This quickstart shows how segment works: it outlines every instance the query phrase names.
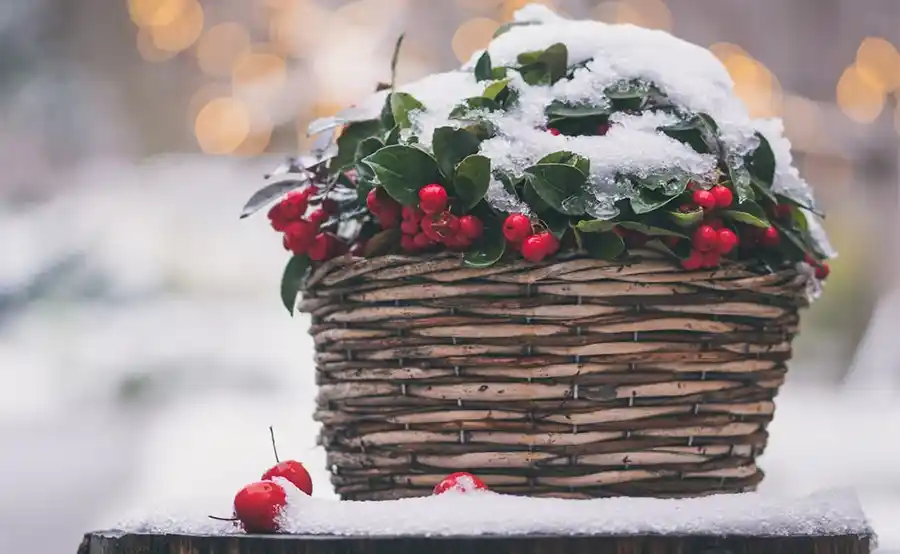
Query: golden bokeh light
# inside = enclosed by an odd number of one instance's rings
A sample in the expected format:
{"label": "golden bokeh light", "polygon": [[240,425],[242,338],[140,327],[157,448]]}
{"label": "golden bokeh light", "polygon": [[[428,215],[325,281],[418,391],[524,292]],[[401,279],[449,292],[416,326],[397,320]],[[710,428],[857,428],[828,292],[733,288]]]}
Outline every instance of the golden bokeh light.
{"label": "golden bokeh light", "polygon": [[172,52],[180,52],[190,47],[201,35],[204,25],[204,13],[203,9],[197,0],[188,0],[182,12],[173,20],[167,24],[154,26],[151,28],[154,46],[162,50]]}
{"label": "golden bokeh light", "polygon": [[724,42],[719,42],[710,45],[709,50],[724,63],[730,58],[734,56],[738,56],[749,57],[749,54],[740,46],[736,44]]}
{"label": "golden bokeh light", "polygon": [[144,28],[169,25],[177,19],[184,12],[190,1],[191,0],[128,0],[128,10],[132,21],[139,27]]}
{"label": "golden bokeh light", "polygon": [[615,8],[614,22],[619,23],[628,23],[650,29],[670,30],[672,25],[672,16],[668,7],[660,0],[628,0],[619,2]]}
{"label": "golden bokeh light", "polygon": [[251,50],[238,56],[232,67],[232,82],[234,87],[256,86],[260,85],[274,89],[279,89],[284,86],[287,76],[287,66],[284,58],[273,52]]}
{"label": "golden bokeh light", "polygon": [[276,45],[279,51],[286,52],[295,57],[300,57],[315,48],[318,43],[325,40],[329,32],[329,19],[331,15],[328,11],[316,4],[305,1],[292,1],[284,5],[272,14],[269,24],[269,40]]}
{"label": "golden bokeh light", "polygon": [[845,69],[838,82],[836,89],[836,97],[837,103],[843,113],[853,120],[860,123],[870,123],[876,120],[883,110],[885,103],[885,94],[870,77],[860,72],[854,64]]}
{"label": "golden bokeh light", "polygon": [[751,117],[772,117],[782,114],[783,91],[779,81],[764,64],[748,55],[742,54],[732,50],[723,60],[723,64],[734,82],[734,92],[746,105]]}
{"label": "golden bokeh light", "polygon": [[189,121],[193,124],[200,110],[212,100],[217,98],[230,96],[232,91],[230,84],[216,83],[208,83],[203,85],[194,92],[188,102],[188,115]]}
{"label": "golden bokeh light", "polygon": [[463,62],[468,61],[477,50],[485,48],[488,44],[499,25],[497,21],[488,18],[478,17],[469,20],[465,22],[458,28],[453,37],[451,43],[452,49],[459,61]]}
{"label": "golden bokeh light", "polygon": [[861,75],[870,80],[885,92],[900,88],[900,55],[894,45],[882,37],[867,37],[861,43],[857,52],[856,64],[857,70]]}
{"label": "golden bokeh light", "polygon": [[236,22],[223,22],[212,27],[203,34],[197,43],[196,52],[198,64],[203,72],[212,75],[221,76],[230,75],[236,59],[250,49],[250,36],[246,28]]}
{"label": "golden bokeh light", "polygon": [[251,118],[250,111],[244,103],[236,99],[227,97],[219,97],[211,100],[204,105],[196,116],[194,130],[196,139],[202,151],[209,154],[231,154],[247,139],[251,131]]}
{"label": "golden bokeh light", "polygon": [[266,128],[250,133],[232,153],[237,156],[250,157],[259,155],[265,152],[271,141],[272,135],[272,128],[269,126]]}
{"label": "golden bokeh light", "polygon": [[138,52],[144,60],[151,62],[162,62],[170,59],[176,54],[173,52],[165,51],[157,48],[153,41],[152,32],[146,28],[140,28],[136,34],[136,45]]}

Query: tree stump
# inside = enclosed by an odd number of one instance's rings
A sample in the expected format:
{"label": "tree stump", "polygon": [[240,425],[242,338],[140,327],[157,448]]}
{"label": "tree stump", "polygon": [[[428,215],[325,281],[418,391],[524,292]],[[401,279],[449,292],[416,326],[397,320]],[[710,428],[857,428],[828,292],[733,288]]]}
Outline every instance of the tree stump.
{"label": "tree stump", "polygon": [[228,535],[216,536],[161,534],[126,534],[114,532],[99,532],[86,535],[77,554],[475,554],[870,554],[873,540],[871,535],[774,536],[648,535],[622,536],[550,536],[542,535],[431,537],[417,536],[379,537],[276,535]]}

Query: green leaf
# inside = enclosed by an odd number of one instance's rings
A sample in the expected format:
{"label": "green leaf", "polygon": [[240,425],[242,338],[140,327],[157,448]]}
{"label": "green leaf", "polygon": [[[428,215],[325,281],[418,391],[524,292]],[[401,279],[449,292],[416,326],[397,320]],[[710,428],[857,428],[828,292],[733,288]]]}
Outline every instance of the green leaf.
{"label": "green leaf", "polygon": [[[356,184],[357,188],[357,201],[362,206],[366,206],[368,193],[377,185],[374,181],[361,176],[358,179]],[[361,167],[369,168],[363,164],[361,164],[357,167],[363,168]]]}
{"label": "green leaf", "polygon": [[733,190],[736,192],[737,199],[739,203],[747,201],[755,200],[756,197],[753,188],[751,176],[750,172],[744,167],[739,167],[731,163],[728,164],[729,175]]}
{"label": "green leaf", "polygon": [[612,103],[617,110],[637,110],[643,108],[650,91],[650,86],[640,81],[631,80],[633,81],[623,81],[613,85],[604,90],[604,94]]}
{"label": "green leaf", "polygon": [[659,227],[647,225],[639,222],[627,221],[618,222],[618,226],[630,230],[639,232],[651,236],[672,236],[682,238],[687,238],[687,235],[683,234],[683,233]]}
{"label": "green leaf", "polygon": [[304,255],[298,256],[294,255],[288,262],[284,270],[280,287],[281,297],[283,304],[290,314],[293,315],[297,294],[305,288],[305,283],[311,270],[310,262],[308,257]]}
{"label": "green leaf", "polygon": [[479,155],[469,155],[458,164],[453,181],[454,188],[458,196],[464,203],[465,209],[470,209],[483,199],[489,187],[491,175],[491,162],[487,157]]}
{"label": "green leaf", "polygon": [[707,154],[718,150],[718,145],[716,137],[715,130],[708,125],[708,120],[698,116],[691,116],[693,117],[672,125],[659,127],[658,130],[670,137],[689,146],[698,153]]}
{"label": "green leaf", "polygon": [[347,125],[340,136],[337,140],[338,151],[336,156],[332,160],[330,166],[330,170],[334,173],[345,169],[355,163],[355,158],[358,146],[363,141],[378,134],[381,129],[380,122],[376,120],[371,120]]}
{"label": "green leaf", "polygon": [[479,58],[474,69],[474,74],[477,81],[492,80],[492,67],[490,55],[486,49]]}
{"label": "green leaf", "polygon": [[608,220],[582,220],[577,223],[576,229],[581,232],[588,233],[609,232],[615,227],[616,223]]}
{"label": "green leaf", "polygon": [[393,129],[397,124],[393,116],[391,100],[392,94],[388,93],[385,98],[385,102],[380,113],[380,119],[383,129]]}
{"label": "green leaf", "polygon": [[533,86],[548,85],[552,84],[550,69],[544,63],[534,63],[523,66],[519,69],[523,79],[526,83]]}
{"label": "green leaf", "polygon": [[593,106],[585,104],[569,104],[558,101],[554,101],[544,110],[547,116],[553,118],[571,118],[573,119],[591,117],[608,117],[610,113],[609,107],[597,106]]}
{"label": "green leaf", "polygon": [[398,126],[394,126],[385,134],[384,143],[387,145],[395,145],[399,143],[400,133],[400,129]]}
{"label": "green leaf", "polygon": [[492,99],[485,97],[472,97],[464,100],[451,111],[449,115],[449,119],[466,119],[470,117],[471,112],[480,110],[489,111],[501,110],[501,106]]}
{"label": "green leaf", "polygon": [[550,83],[554,83],[566,75],[568,64],[568,51],[565,43],[555,43],[542,52],[537,61],[545,65],[550,76]]}
{"label": "green leaf", "polygon": [[372,169],[380,183],[390,195],[401,204],[407,206],[415,205],[418,201],[418,190],[428,184],[440,182],[440,172],[437,162],[429,154],[418,148],[402,145],[388,146],[369,156],[362,161]]}
{"label": "green leaf", "polygon": [[453,178],[457,166],[464,158],[478,152],[480,141],[474,134],[462,129],[455,129],[451,127],[440,127],[434,131],[432,142],[434,154],[441,172],[448,180]]}
{"label": "green leaf", "polygon": [[629,199],[632,210],[638,215],[652,212],[667,204],[676,198],[676,196],[669,196],[656,191],[645,188],[641,188],[636,195]]}
{"label": "green leaf", "polygon": [[774,153],[767,139],[760,133],[755,134],[759,141],[759,145],[749,157],[746,164],[751,175],[759,179],[760,183],[766,187],[771,187],[773,183],[776,166],[776,162]]}
{"label": "green leaf", "polygon": [[297,178],[286,178],[282,180],[270,183],[261,189],[255,192],[245,204],[240,215],[240,219],[245,218],[255,213],[275,199],[280,197],[293,190],[301,187],[309,183],[309,178],[304,175],[298,175]]}
{"label": "green leaf", "polygon": [[771,225],[767,218],[765,212],[759,205],[752,201],[745,201],[734,205],[733,209],[721,211],[723,218],[732,220],[749,225],[762,228],[767,228]]}
{"label": "green leaf", "polygon": [[424,105],[410,94],[401,92],[395,92],[390,95],[391,112],[398,127],[402,129],[408,128],[412,126],[409,116],[410,112],[424,109]]}
{"label": "green leaf", "polygon": [[636,185],[642,189],[648,189],[666,196],[676,196],[681,194],[686,190],[687,186],[691,179],[690,175],[682,172],[677,173],[651,174],[641,178],[635,177],[631,179]]}
{"label": "green leaf", "polygon": [[548,229],[558,240],[562,241],[564,235],[568,232],[571,227],[569,217],[557,212],[549,212],[541,216],[541,219]]}
{"label": "green leaf", "polygon": [[503,67],[493,67],[491,73],[491,79],[503,79],[507,77],[507,68]]}
{"label": "green leaf", "polygon": [[803,259],[804,255],[811,253],[813,249],[808,245],[792,230],[779,223],[773,223],[778,230],[788,241],[781,241],[781,251],[790,259],[794,261],[799,261]]}
{"label": "green leaf", "polygon": [[563,164],[573,166],[586,175],[589,174],[590,168],[590,161],[586,158],[580,155],[567,151],[559,151],[549,154],[540,160],[539,160],[538,164]]}
{"label": "green leaf", "polygon": [[506,240],[499,226],[490,225],[485,228],[484,236],[472,247],[465,253],[463,259],[466,266],[479,268],[490,267],[503,257],[506,247]]}
{"label": "green leaf", "polygon": [[704,211],[700,208],[698,208],[689,212],[675,211],[666,211],[665,213],[666,217],[676,225],[685,228],[692,227],[700,222],[704,216]]}
{"label": "green leaf", "polygon": [[582,206],[572,206],[570,199],[581,197],[586,179],[586,175],[576,168],[570,165],[560,164],[538,164],[526,169],[526,172],[532,175],[531,185],[541,198],[555,210],[568,215],[580,215],[585,212]]}
{"label": "green leaf", "polygon": [[773,204],[778,204],[779,200],[769,187],[763,183],[755,176],[751,174],[751,187],[761,197],[766,199]]}
{"label": "green leaf", "polygon": [[607,232],[589,233],[582,236],[583,245],[587,253],[594,258],[610,261],[617,259],[625,250],[625,245],[623,240],[617,233],[608,230]]}
{"label": "green leaf", "polygon": [[357,147],[354,159],[356,163],[364,158],[374,153],[385,146],[384,142],[374,135],[361,141]]}
{"label": "green leaf", "polygon": [[534,188],[533,184],[534,176],[526,174],[522,192],[523,199],[527,205],[537,213],[543,213],[550,209],[550,206],[541,197]]}
{"label": "green leaf", "polygon": [[507,78],[492,83],[486,87],[482,96],[490,100],[498,101],[498,97],[507,90],[511,79]]}

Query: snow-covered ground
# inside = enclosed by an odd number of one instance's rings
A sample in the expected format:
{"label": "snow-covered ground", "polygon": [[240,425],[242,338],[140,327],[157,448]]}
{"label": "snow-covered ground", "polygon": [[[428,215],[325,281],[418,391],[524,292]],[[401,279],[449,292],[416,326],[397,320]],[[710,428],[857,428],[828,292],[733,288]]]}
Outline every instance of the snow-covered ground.
{"label": "snow-covered ground", "polygon": [[[268,164],[245,165],[188,158],[166,158],[140,167],[104,165],[70,177],[79,184],[47,204],[15,213],[0,211],[0,527],[0,552],[74,552],[81,532],[115,523],[131,515],[160,510],[220,512],[240,486],[257,478],[272,462],[267,426],[275,425],[281,455],[306,461],[316,482],[316,496],[330,497],[323,452],[315,447],[316,428],[310,417],[314,393],[310,343],[303,318],[289,319],[280,304],[277,286],[285,256],[276,237],[262,217],[240,222],[236,216],[243,201],[256,187]],[[881,552],[900,551],[900,531],[891,524],[900,514],[900,405],[892,396],[791,385],[781,394],[767,452],[761,462],[768,475],[762,489],[798,495],[826,488],[854,487],[881,538]]]}

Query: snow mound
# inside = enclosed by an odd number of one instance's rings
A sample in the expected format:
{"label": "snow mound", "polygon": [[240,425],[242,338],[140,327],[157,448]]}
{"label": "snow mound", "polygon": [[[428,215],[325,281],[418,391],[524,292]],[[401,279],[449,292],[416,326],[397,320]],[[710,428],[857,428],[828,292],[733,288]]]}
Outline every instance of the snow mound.
{"label": "snow mound", "polygon": [[[826,491],[800,498],[779,498],[756,493],[711,496],[692,499],[615,498],[580,500],[518,497],[487,492],[449,493],[437,496],[376,502],[340,501],[311,498],[287,484],[288,504],[283,515],[282,527],[287,533],[309,535],[356,536],[450,536],[552,534],[575,535],[623,535],[650,534],[807,536],[812,535],[871,535],[872,531],[853,493],[845,490]],[[230,534],[235,532],[231,524],[205,519],[165,516],[139,522],[128,523],[118,529],[124,532]]]}

